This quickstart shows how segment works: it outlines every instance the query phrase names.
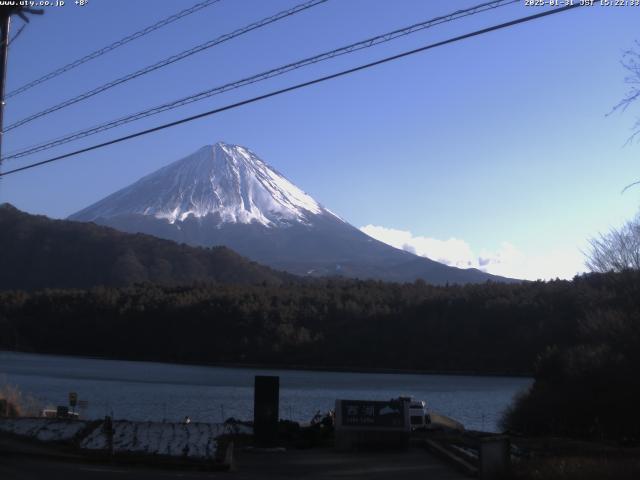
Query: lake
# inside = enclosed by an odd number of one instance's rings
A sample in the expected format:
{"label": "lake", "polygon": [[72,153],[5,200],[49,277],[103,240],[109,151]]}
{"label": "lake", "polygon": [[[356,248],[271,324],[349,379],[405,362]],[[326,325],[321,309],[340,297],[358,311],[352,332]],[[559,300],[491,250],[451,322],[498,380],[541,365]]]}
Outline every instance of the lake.
{"label": "lake", "polygon": [[405,394],[426,401],[430,408],[460,421],[469,429],[497,431],[499,419],[516,394],[530,385],[532,380],[528,378],[413,374],[361,373],[214,367],[145,362],[108,360],[18,353],[0,351],[0,384],[16,385],[23,393],[31,396],[43,407],[67,404],[69,391],[78,392],[78,399],[88,401],[88,407],[81,413],[87,418],[98,418],[111,413],[117,419],[179,421],[187,415],[194,421],[219,422],[229,417],[253,419],[253,384],[255,375],[276,375],[280,377],[280,417],[308,422],[315,413],[333,408],[335,399],[375,399],[386,400]]}

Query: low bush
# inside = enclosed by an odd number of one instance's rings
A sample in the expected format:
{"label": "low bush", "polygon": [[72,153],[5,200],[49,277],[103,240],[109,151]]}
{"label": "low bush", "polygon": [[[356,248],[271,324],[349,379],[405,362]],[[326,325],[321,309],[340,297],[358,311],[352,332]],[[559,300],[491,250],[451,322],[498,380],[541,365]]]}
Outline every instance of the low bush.
{"label": "low bush", "polygon": [[32,397],[24,394],[16,387],[8,384],[0,385],[0,416],[14,417],[27,416],[37,416],[39,413],[39,409],[38,402]]}

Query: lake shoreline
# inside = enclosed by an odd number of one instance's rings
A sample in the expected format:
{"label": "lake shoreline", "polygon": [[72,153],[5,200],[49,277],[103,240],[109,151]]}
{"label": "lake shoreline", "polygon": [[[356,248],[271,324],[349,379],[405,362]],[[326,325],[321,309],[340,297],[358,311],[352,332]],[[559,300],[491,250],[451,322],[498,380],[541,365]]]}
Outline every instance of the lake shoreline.
{"label": "lake shoreline", "polygon": [[140,362],[189,366],[214,367],[234,369],[303,371],[335,373],[346,373],[416,375],[451,376],[482,377],[527,378],[533,378],[533,372],[507,372],[461,371],[409,369],[377,368],[357,367],[347,366],[343,367],[337,366],[325,366],[278,364],[263,364],[216,362],[215,363],[205,362],[196,363],[171,360],[164,360],[141,358],[119,357],[92,355],[79,355],[60,353],[42,352],[19,350],[4,350],[0,349],[0,353],[8,353],[42,355],[80,359],[104,360],[130,362]]}
{"label": "lake shoreline", "polygon": [[500,376],[422,375],[384,372],[375,374],[331,371],[256,368],[177,364],[15,352],[2,350],[0,354],[4,382],[43,407],[67,404],[69,392],[74,392],[86,404],[85,418],[101,418],[110,414],[113,418],[137,421],[181,420],[187,415],[194,421],[209,423],[221,422],[229,418],[252,418],[255,375],[271,375],[280,377],[280,409],[282,417],[306,423],[319,411],[324,412],[335,407],[335,400],[345,398],[383,400],[405,395],[425,400],[433,410],[460,421],[473,430],[498,431],[498,423],[516,395],[531,385],[533,379]]}

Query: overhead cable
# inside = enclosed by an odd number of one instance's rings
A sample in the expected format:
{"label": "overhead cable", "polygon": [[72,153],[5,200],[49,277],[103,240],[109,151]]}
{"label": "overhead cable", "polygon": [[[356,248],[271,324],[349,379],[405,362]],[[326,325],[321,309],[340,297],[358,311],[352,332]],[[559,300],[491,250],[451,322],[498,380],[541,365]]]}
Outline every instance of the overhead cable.
{"label": "overhead cable", "polygon": [[222,0],[206,0],[196,4],[189,8],[163,19],[158,22],[88,54],[76,60],[54,70],[6,94],[5,99],[12,97],[65,73],[79,66],[103,55],[142,37],[154,31],[178,20],[184,17],[217,3]]}
{"label": "overhead cable", "polygon": [[21,149],[8,154],[3,160],[20,158],[105,131],[154,115],[190,104],[235,89],[272,78],[306,66],[314,64],[393,40],[441,24],[500,7],[519,2],[521,0],[497,0],[487,2],[462,10],[458,10],[449,14],[437,17],[335,49],[232,82],[218,86],[132,114],[48,141]]}
{"label": "overhead cable", "polygon": [[545,17],[581,7],[580,3],[554,8],[549,10],[482,29],[408,51],[355,67],[271,92],[198,114],[104,142],[24,166],[0,173],[1,177],[34,168],[91,151],[139,137],[229,110],[313,85],[344,76],[432,49],[456,42]]}
{"label": "overhead cable", "polygon": [[257,29],[291,16],[323,3],[329,0],[310,0],[296,6],[263,19],[199,45],[171,56],[153,64],[114,80],[41,111],[28,116],[11,124],[4,128],[5,133],[47,115],[87,99],[114,87],[172,64],[181,60]]}

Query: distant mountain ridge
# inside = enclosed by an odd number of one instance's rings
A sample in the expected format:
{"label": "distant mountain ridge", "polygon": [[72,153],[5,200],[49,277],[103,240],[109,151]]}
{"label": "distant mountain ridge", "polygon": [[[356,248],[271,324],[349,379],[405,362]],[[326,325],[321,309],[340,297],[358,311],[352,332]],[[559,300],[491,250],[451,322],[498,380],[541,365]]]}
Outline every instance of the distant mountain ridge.
{"label": "distant mountain ridge", "polygon": [[271,267],[299,275],[319,276],[334,275],[402,282],[422,279],[433,284],[456,283],[470,283],[513,280],[491,275],[476,269],[458,269],[395,248],[371,238],[330,211],[245,147],[218,142],[158,170],[69,217],[70,220],[93,222],[131,233],[141,232],[191,245],[206,246],[224,245],[253,260]]}
{"label": "distant mountain ridge", "polygon": [[13,289],[33,290],[47,288],[84,288],[98,286],[127,286],[135,283],[148,282],[166,285],[191,284],[198,282],[210,283],[267,284],[277,285],[295,280],[294,276],[259,265],[240,256],[226,247],[204,248],[188,246],[142,234],[127,234],[107,227],[64,220],[53,220],[43,216],[31,215],[17,209],[9,204],[1,204],[0,212],[0,290]]}

